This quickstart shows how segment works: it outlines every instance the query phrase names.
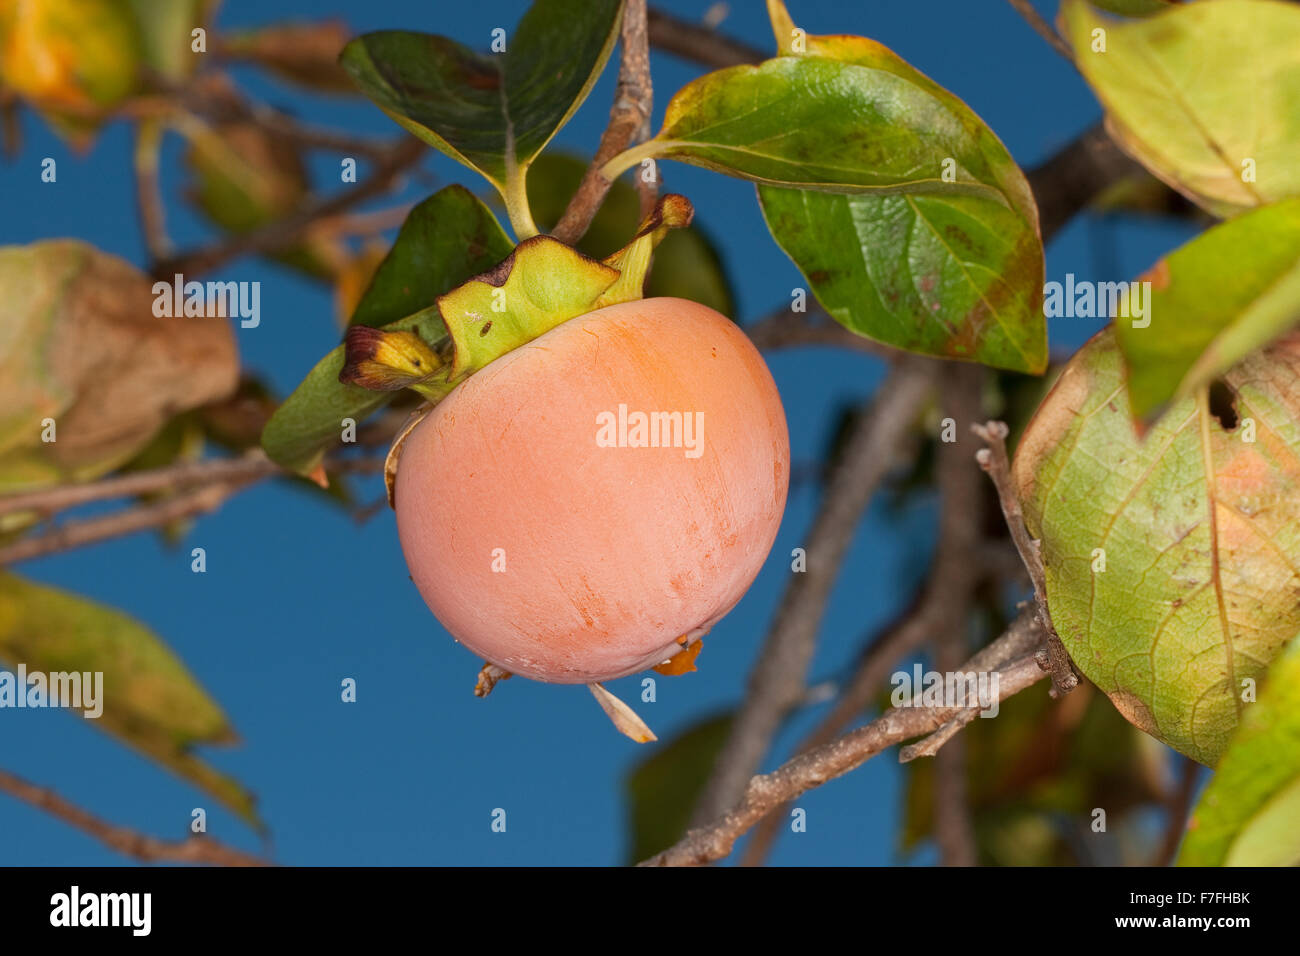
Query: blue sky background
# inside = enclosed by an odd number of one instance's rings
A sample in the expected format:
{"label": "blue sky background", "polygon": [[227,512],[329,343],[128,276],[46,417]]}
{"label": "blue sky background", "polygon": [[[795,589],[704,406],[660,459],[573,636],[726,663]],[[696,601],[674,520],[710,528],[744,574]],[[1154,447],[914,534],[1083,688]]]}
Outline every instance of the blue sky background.
{"label": "blue sky background", "polygon": [[[615,864],[626,857],[624,775],[648,752],[614,733],[585,689],[511,680],[486,701],[470,694],[479,661],[449,640],[408,580],[389,510],[360,526],[336,508],[279,482],[244,492],[194,527],[179,550],[143,535],[25,564],[19,572],[122,608],[162,634],[225,709],[244,742],[204,754],[257,792],[276,860],[292,864]],[[881,41],[967,101],[999,134],[1022,167],[1033,167],[1100,116],[1100,109],[1080,78],[1002,2],[958,0],[790,0],[795,21],[813,33],[860,33]],[[261,842],[230,813],[82,720],[57,711],[0,712],[0,766],[58,792],[110,820],[164,837],[184,837],[193,807],[207,807],[211,835],[255,851]],[[130,136],[121,123],[106,130],[91,153],[77,157],[29,115],[20,159],[0,168],[0,243],[76,236],[143,266],[145,260],[130,172]],[[771,559],[747,598],[710,634],[695,675],[658,679],[658,702],[636,706],[662,739],[736,702],[817,502],[815,487],[795,488]],[[855,543],[825,618],[812,679],[841,674],[869,633],[895,613],[925,569],[934,516],[932,501],[890,514],[878,500]],[[808,832],[783,838],[772,859],[777,864],[884,864],[898,861],[899,765],[887,754],[803,798]],[[720,242],[744,322],[784,303],[802,278],[765,232],[751,185],[678,164],[663,164],[666,187],[691,197],[700,221]],[[219,278],[262,281],[262,325],[236,331],[243,362],[285,393],[339,337],[329,290],[252,259],[223,268]],[[217,27],[250,27],[293,18],[342,17],[355,32],[389,27],[440,32],[486,48],[493,27],[512,28],[527,4],[492,0],[471,4],[438,0],[224,0]],[[840,405],[868,398],[883,374],[876,360],[818,349],[772,355],[768,359],[785,402],[796,464],[819,455]],[[1047,253],[1047,278],[1130,279],[1191,234],[1184,224],[1079,219],[1056,238]],[[0,795],[0,864],[119,864],[124,859],[39,811]],[[315,122],[389,136],[398,128],[365,100],[306,95],[246,69],[236,77],[251,93]],[[556,142],[561,148],[590,152],[607,118],[615,71],[612,67]],[[766,50],[773,46],[761,0],[735,0],[721,29]],[[658,52],[653,57],[657,125],[671,93],[702,71]],[[1060,319],[1049,327],[1053,348],[1074,348],[1099,326],[1092,320]],[[171,201],[168,227],[182,247],[211,235],[204,225]],[[776,761],[823,716],[823,706],[800,713],[779,739]],[[425,165],[439,180],[482,188],[466,170],[432,152]],[[183,184],[174,141],[164,157],[164,187],[174,200]],[[697,19],[708,3],[662,0],[659,7]],[[321,183],[337,182],[337,158],[325,155],[317,170]],[[208,573],[190,573],[189,547],[206,548]],[[38,181],[43,156],[58,159],[58,184]],[[610,685],[629,701],[640,700],[638,677]],[[340,703],[340,680],[357,679],[358,703]],[[498,806],[508,811],[507,833],[492,833],[490,814]],[[412,184],[402,198],[417,200],[430,190]],[[373,481],[359,490],[367,500],[383,493]]]}

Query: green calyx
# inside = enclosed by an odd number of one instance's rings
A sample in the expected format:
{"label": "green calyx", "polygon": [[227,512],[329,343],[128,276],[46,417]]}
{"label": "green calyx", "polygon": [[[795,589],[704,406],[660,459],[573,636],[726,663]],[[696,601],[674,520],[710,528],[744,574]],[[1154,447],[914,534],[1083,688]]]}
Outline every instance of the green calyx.
{"label": "green calyx", "polygon": [[694,212],[690,202],[680,195],[668,194],[661,198],[628,245],[602,261],[590,259],[564,243],[543,234],[523,241],[502,263],[438,297],[435,304],[448,334],[431,343],[415,331],[352,326],[345,337],[345,359],[338,381],[380,392],[410,388],[435,404],[473,373],[566,321],[605,306],[640,299],[653,250],[670,229],[688,226]]}

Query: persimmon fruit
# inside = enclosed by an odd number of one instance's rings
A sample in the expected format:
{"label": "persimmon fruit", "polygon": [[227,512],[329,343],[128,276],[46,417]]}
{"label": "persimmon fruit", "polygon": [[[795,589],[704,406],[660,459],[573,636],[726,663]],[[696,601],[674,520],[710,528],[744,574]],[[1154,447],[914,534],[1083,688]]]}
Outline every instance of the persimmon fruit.
{"label": "persimmon fruit", "polygon": [[464,646],[504,670],[544,682],[589,683],[616,678],[662,663],[696,640],[737,604],[757,575],[775,539],[788,491],[790,453],[785,415],[771,374],[744,332],[719,313],[688,300],[655,297],[608,306],[574,318],[498,358],[457,386],[405,437],[393,493],[399,535],[412,579],[435,616]]}

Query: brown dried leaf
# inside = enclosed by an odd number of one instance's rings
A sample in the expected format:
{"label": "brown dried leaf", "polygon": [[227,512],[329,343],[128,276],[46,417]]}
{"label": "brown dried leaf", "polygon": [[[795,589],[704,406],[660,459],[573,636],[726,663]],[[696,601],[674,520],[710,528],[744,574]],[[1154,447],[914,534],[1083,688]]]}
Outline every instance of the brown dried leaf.
{"label": "brown dried leaf", "polygon": [[[216,317],[156,317],[153,312],[154,297],[149,279],[128,263],[76,240],[56,240],[0,248],[0,441],[0,491],[66,480],[86,480],[112,470],[140,451],[175,414],[228,396],[238,384],[238,358],[229,319]],[[55,442],[42,442],[43,419],[55,419]]]}

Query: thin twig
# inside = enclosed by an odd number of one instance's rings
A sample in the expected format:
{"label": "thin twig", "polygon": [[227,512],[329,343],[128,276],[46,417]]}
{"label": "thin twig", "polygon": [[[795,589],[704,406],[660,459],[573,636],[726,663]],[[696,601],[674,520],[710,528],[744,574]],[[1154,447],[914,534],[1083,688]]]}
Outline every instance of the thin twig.
{"label": "thin twig", "polygon": [[392,149],[390,142],[376,140],[333,129],[307,124],[287,114],[262,104],[252,104],[248,114],[249,119],[269,132],[308,148],[381,162],[388,156]]}
{"label": "thin twig", "polygon": [[740,798],[746,782],[759,767],[784,714],[801,699],[821,620],[844,558],[862,516],[880,480],[893,467],[920,408],[931,393],[938,367],[931,361],[910,357],[900,360],[878,390],[871,406],[859,421],[830,480],[805,545],[806,571],[792,575],[748,682],[746,696],[694,813],[696,822],[712,819]]}
{"label": "thin twig", "polygon": [[143,862],[197,863],[224,866],[259,867],[273,865],[269,861],[226,845],[204,835],[193,834],[181,841],[166,841],[106,822],[73,804],[50,789],[37,786],[0,769],[0,790],[53,816],[88,834],[119,853]]}
{"label": "thin twig", "polygon": [[1052,675],[1052,693],[1054,697],[1062,696],[1078,685],[1078,676],[1071,660],[1052,623],[1047,600],[1046,576],[1039,542],[1031,537],[1025,523],[1019,498],[1013,485],[1005,443],[1009,432],[1005,422],[990,421],[983,425],[973,425],[972,429],[988,446],[977,453],[976,459],[993,481],[1009,531],[1032,582],[1038,617],[1048,638],[1039,663]]}
{"label": "thin twig", "polygon": [[[639,197],[639,220],[644,221],[652,214],[657,204],[662,185],[662,167],[656,163],[653,168],[653,174],[648,176],[640,172],[635,175],[635,182]],[[634,138],[634,142],[643,142],[651,137],[651,129],[648,115],[646,120]]]}
{"label": "thin twig", "polygon": [[[938,535],[934,561],[918,600],[872,642],[829,713],[801,743],[797,752],[805,752],[829,742],[869,708],[895,663],[917,651],[928,641],[943,640],[944,636],[964,634],[970,601],[976,587],[987,578],[990,567],[971,558],[980,548],[985,485],[978,468],[973,465],[970,445],[974,442],[964,427],[980,418],[983,371],[978,365],[948,367],[941,382],[944,414],[954,420],[955,440],[938,444],[937,476],[941,501]],[[770,851],[779,832],[780,813],[764,818],[746,847],[743,865],[759,865]]]}
{"label": "thin twig", "polygon": [[176,521],[210,512],[218,508],[231,494],[258,479],[252,477],[209,485],[177,494],[161,501],[123,510],[103,517],[68,522],[42,534],[24,538],[0,548],[0,567],[41,556],[67,551],[141,531],[164,527]]}
{"label": "thin twig", "polygon": [[403,203],[392,207],[366,212],[348,212],[335,216],[322,218],[313,227],[313,234],[324,236],[334,235],[347,236],[373,236],[401,226],[405,221],[415,203]]}
{"label": "thin twig", "polygon": [[806,311],[794,313],[788,305],[775,309],[763,318],[744,327],[755,347],[765,351],[815,345],[848,348],[885,358],[894,359],[901,353],[897,350],[855,333],[835,321],[815,302],[810,302]]}
{"label": "thin twig", "polygon": [[[164,468],[83,485],[60,486],[0,499],[0,514],[10,510],[46,513],[93,501],[177,489],[176,493],[161,500],[126,508],[101,517],[66,522],[38,535],[29,536],[0,547],[0,567],[41,556],[67,551],[142,531],[164,527],[175,521],[211,512],[232,495],[269,476],[288,473],[272,463],[254,456],[233,461],[221,459]],[[342,460],[328,464],[328,469],[337,473],[348,472],[376,473],[383,470],[382,458]]]}
{"label": "thin twig", "polygon": [[[969,562],[980,544],[984,496],[980,473],[972,464],[969,450],[962,447],[962,425],[975,422],[981,415],[985,372],[981,365],[959,365],[944,374],[941,391],[943,415],[950,420],[954,441],[939,443],[937,470],[942,504],[940,536],[941,545],[965,558],[965,570],[950,569],[949,590],[942,600],[948,607],[948,620],[933,635],[935,669],[944,674],[955,672],[970,653],[968,641],[970,610],[979,573]],[[955,739],[935,756],[934,774],[933,833],[943,866],[973,867],[978,859],[968,791],[967,755],[964,739]]]}
{"label": "thin twig", "polygon": [[1053,237],[1076,215],[1109,187],[1133,175],[1149,176],[1137,162],[1121,151],[1106,131],[1103,123],[1097,123],[1068,143],[1045,161],[1030,171],[1027,176],[1039,211],[1040,228],[1045,242]]}
{"label": "thin twig", "polygon": [[29,511],[47,515],[91,502],[173,490],[189,486],[241,480],[279,473],[282,469],[259,451],[239,458],[219,458],[175,464],[145,471],[124,474],[91,482],[60,485],[0,497],[0,515]]}
{"label": "thin twig", "polygon": [[288,141],[307,148],[360,157],[380,162],[392,151],[392,142],[306,123],[294,116],[263,103],[246,101],[223,72],[197,75],[182,85],[173,85],[158,77],[154,77],[154,86],[187,112],[200,116],[215,124],[248,122],[284,141]]}
{"label": "thin twig", "polygon": [[565,243],[574,244],[584,235],[613,183],[601,174],[601,168],[611,159],[626,149],[646,126],[653,105],[646,18],[646,0],[626,0],[621,27],[621,62],[615,96],[608,123],[591,164],[560,220],[552,231],[554,237]]}
{"label": "thin twig", "polygon": [[932,819],[934,840],[939,852],[941,865],[949,867],[971,867],[977,864],[978,854],[969,798],[968,772],[966,742],[953,731],[954,738],[940,751],[934,755],[934,795]]}
{"label": "thin twig", "polygon": [[771,55],[765,51],[730,38],[709,26],[693,23],[656,9],[651,9],[648,14],[648,34],[651,45],[682,58],[715,68],[720,68],[760,62]]}
{"label": "thin twig", "polygon": [[147,252],[153,261],[171,254],[171,245],[165,227],[165,209],[160,189],[158,170],[159,153],[164,131],[162,122],[145,120],[139,123],[136,130],[133,160],[137,200]]}
{"label": "thin twig", "polygon": [[[850,771],[890,746],[935,730],[962,709],[958,707],[905,706],[890,709],[871,723],[820,747],[797,756],[772,773],[752,777],[737,805],[706,825],[690,830],[678,843],[640,864],[644,866],[702,865],[728,856],[737,840],[767,813],[804,793]],[[988,662],[1011,655],[1013,662],[996,669],[1000,702],[1046,677],[1034,661],[1033,652],[1043,634],[1035,620],[1033,628],[1010,630],[969,660],[961,669],[982,672],[993,670]]]}
{"label": "thin twig", "polygon": [[1051,45],[1053,49],[1070,63],[1074,64],[1074,54],[1070,46],[1051,25],[1037,11],[1029,0],[1009,0],[1011,5],[1033,29]]}

